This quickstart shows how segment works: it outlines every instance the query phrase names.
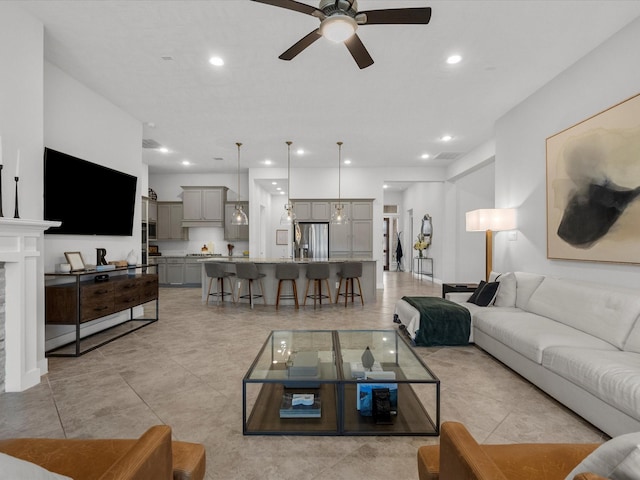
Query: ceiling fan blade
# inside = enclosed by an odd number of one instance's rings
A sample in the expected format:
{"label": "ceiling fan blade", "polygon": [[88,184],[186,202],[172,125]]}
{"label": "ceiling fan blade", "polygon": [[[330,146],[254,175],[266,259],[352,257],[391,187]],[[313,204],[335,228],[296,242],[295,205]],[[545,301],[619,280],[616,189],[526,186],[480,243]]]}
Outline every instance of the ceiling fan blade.
{"label": "ceiling fan blade", "polygon": [[359,15],[366,14],[366,21],[362,25],[383,24],[428,24],[431,17],[431,7],[425,7],[423,8],[410,8],[398,9],[374,10],[359,12]]}
{"label": "ceiling fan blade", "polygon": [[314,16],[324,15],[322,11],[312,6],[308,5],[292,0],[252,0],[259,3],[266,4],[283,8]]}
{"label": "ceiling fan blade", "polygon": [[316,41],[321,38],[318,28],[308,34],[279,56],[280,59],[285,60],[291,60],[309,46]]}
{"label": "ceiling fan blade", "polygon": [[357,34],[353,34],[350,38],[345,41],[344,43],[354,59],[358,65],[361,70],[375,63]]}

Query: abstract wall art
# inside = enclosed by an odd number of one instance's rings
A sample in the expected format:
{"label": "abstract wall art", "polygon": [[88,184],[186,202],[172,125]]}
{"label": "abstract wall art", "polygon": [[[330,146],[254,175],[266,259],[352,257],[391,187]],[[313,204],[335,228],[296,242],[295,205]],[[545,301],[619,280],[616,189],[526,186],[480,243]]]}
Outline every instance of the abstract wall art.
{"label": "abstract wall art", "polygon": [[546,139],[547,231],[547,258],[620,263],[640,263],[640,98],[639,94]]}

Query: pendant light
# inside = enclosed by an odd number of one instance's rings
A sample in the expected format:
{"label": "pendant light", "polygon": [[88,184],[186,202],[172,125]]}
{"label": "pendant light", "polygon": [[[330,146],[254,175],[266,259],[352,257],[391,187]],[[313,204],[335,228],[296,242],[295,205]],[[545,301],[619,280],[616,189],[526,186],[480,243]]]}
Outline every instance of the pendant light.
{"label": "pendant light", "polygon": [[287,184],[287,202],[285,206],[284,205],[285,211],[281,216],[280,223],[282,225],[290,225],[295,223],[296,217],[290,198],[290,161],[291,141],[286,141],[288,151],[287,155],[288,159]]}
{"label": "pendant light", "polygon": [[349,222],[349,220],[344,210],[344,205],[341,201],[341,151],[343,142],[337,142],[338,148],[338,171],[339,177],[338,188],[339,192],[338,197],[338,201],[335,206],[335,209],[332,215],[331,219],[331,223],[337,225],[345,224]]}
{"label": "pendant light", "polygon": [[231,223],[233,225],[248,225],[248,218],[242,207],[240,203],[240,148],[242,145],[242,143],[236,143],[238,151],[237,183],[237,201],[235,209],[233,213],[233,217]]}

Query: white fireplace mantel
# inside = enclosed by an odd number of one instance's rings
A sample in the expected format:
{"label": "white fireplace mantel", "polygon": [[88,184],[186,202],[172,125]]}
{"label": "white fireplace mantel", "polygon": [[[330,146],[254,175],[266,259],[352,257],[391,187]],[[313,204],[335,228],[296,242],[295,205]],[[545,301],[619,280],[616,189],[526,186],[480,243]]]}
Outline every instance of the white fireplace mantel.
{"label": "white fireplace mantel", "polygon": [[44,313],[44,269],[42,257],[44,231],[51,227],[59,226],[61,222],[0,218],[0,263],[4,263],[6,288],[5,295],[5,350],[6,354],[5,373],[5,391],[10,392],[23,391],[40,383],[40,377],[48,372],[44,342],[45,336]]}

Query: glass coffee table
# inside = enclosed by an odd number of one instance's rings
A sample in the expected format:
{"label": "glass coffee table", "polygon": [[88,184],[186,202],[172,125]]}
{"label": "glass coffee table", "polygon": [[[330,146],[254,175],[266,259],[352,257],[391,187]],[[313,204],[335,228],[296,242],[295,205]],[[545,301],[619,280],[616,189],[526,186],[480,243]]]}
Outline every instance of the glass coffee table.
{"label": "glass coffee table", "polygon": [[397,330],[277,330],[271,332],[243,379],[243,434],[248,435],[389,435],[438,436],[440,427],[440,381],[415,353],[405,338]]}

